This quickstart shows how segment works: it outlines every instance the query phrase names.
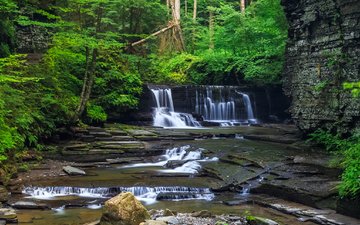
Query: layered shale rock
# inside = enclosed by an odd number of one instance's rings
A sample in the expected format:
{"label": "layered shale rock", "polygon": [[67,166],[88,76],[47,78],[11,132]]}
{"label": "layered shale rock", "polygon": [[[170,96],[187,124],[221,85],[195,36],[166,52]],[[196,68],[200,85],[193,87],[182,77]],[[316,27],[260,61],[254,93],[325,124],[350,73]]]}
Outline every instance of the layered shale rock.
{"label": "layered shale rock", "polygon": [[356,127],[360,127],[360,98],[353,98],[349,91],[343,90],[343,82],[352,82],[360,80],[360,7],[360,1],[356,0],[281,0],[289,23],[289,35],[286,52],[286,61],[284,73],[284,91],[292,100],[290,111],[298,127],[304,131],[312,131],[320,127],[334,128],[338,126],[339,132],[347,132]]}

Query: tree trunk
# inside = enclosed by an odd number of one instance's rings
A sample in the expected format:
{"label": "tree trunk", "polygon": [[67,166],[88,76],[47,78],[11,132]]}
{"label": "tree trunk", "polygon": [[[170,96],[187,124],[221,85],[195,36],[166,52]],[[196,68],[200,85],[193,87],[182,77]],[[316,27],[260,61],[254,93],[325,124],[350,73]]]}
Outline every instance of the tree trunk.
{"label": "tree trunk", "polygon": [[174,0],[175,4],[174,3],[175,12],[174,17],[176,18],[177,22],[179,22],[181,18],[181,4],[180,0]]}
{"label": "tree trunk", "polygon": [[210,49],[214,49],[214,13],[211,9],[209,12],[209,47]]}
{"label": "tree trunk", "polygon": [[92,52],[92,58],[90,63],[89,60],[90,56],[90,51],[88,47],[86,49],[86,70],[85,72],[83,86],[80,98],[80,102],[73,120],[73,122],[78,122],[83,113],[85,109],[91,93],[93,84],[95,77],[96,64],[97,60],[98,51],[95,47]]}
{"label": "tree trunk", "polygon": [[195,22],[197,18],[197,0],[194,0],[193,13],[193,21]]}
{"label": "tree trunk", "polygon": [[240,0],[240,8],[242,13],[245,13],[246,4],[246,0]]}
{"label": "tree trunk", "polygon": [[175,24],[173,24],[169,25],[169,26],[162,29],[152,34],[145,38],[131,44],[132,47],[143,44],[144,43],[153,37],[157,36],[173,28]]}

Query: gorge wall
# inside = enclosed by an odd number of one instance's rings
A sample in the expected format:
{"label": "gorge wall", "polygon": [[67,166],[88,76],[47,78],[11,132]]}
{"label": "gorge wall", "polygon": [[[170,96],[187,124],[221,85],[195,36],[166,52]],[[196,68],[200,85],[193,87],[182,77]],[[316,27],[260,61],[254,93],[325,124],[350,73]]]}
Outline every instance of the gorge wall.
{"label": "gorge wall", "polygon": [[345,91],[342,86],[343,82],[360,81],[359,73],[360,69],[360,0],[281,0],[289,23],[289,35],[286,52],[286,61],[284,73],[284,91],[291,99],[292,103],[289,111],[298,127],[304,131],[311,131],[321,127],[332,128],[339,127],[341,133],[360,126],[360,99],[353,98],[349,91]]}

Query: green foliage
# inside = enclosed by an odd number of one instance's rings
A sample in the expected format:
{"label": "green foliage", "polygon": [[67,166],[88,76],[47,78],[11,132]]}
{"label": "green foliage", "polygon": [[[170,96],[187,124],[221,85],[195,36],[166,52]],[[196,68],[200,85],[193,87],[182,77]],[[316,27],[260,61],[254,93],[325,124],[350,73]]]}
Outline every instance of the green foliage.
{"label": "green foliage", "polygon": [[[285,41],[287,37],[287,24],[285,16],[279,0],[254,0],[243,15],[239,10],[239,1],[212,1],[200,2],[198,7],[199,15],[196,22],[186,16],[183,23],[186,44],[188,47],[188,53],[176,54],[170,54],[164,57],[151,57],[155,73],[160,72],[159,78],[156,82],[209,84],[239,84],[245,82],[258,85],[274,84],[280,82],[284,60],[285,46]],[[210,10],[214,16],[214,33],[212,34],[209,24],[209,16]]]}
{"label": "green foliage", "polygon": [[345,139],[341,138],[339,134],[333,135],[328,131],[322,130],[318,130],[311,134],[309,140],[317,143],[322,145],[329,151],[333,153],[342,158],[341,165],[344,169],[344,171],[341,177],[342,178],[342,182],[339,187],[339,192],[341,196],[347,196],[354,197],[360,194],[360,132],[356,131],[350,138]]}
{"label": "green foliage", "polygon": [[87,108],[87,115],[93,123],[94,122],[102,122],[106,121],[107,117],[107,115],[103,108],[101,106],[90,104]]}
{"label": "green foliage", "polygon": [[344,160],[342,164],[345,169],[342,175],[342,179],[343,181],[340,186],[340,195],[343,196],[356,196],[360,194],[360,139],[357,139],[349,148],[344,151]]}
{"label": "green foliage", "polygon": [[360,82],[344,82],[343,84],[343,88],[346,90],[350,90],[353,96],[355,97],[359,97],[360,95]]}

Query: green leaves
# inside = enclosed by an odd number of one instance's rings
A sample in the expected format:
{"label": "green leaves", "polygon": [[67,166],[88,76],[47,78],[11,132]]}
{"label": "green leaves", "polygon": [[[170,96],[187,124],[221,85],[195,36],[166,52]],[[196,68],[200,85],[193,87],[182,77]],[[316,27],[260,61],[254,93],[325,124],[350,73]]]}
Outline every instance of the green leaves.
{"label": "green leaves", "polygon": [[359,97],[360,95],[360,82],[344,82],[343,85],[344,90],[350,90],[353,96],[355,97]]}
{"label": "green leaves", "polygon": [[322,145],[328,150],[340,158],[341,166],[345,169],[341,177],[342,178],[342,182],[339,187],[339,192],[341,196],[356,197],[360,192],[360,135],[360,131],[355,131],[351,137],[346,139],[341,138],[339,134],[334,135],[327,131],[320,129],[311,134],[309,140]]}

